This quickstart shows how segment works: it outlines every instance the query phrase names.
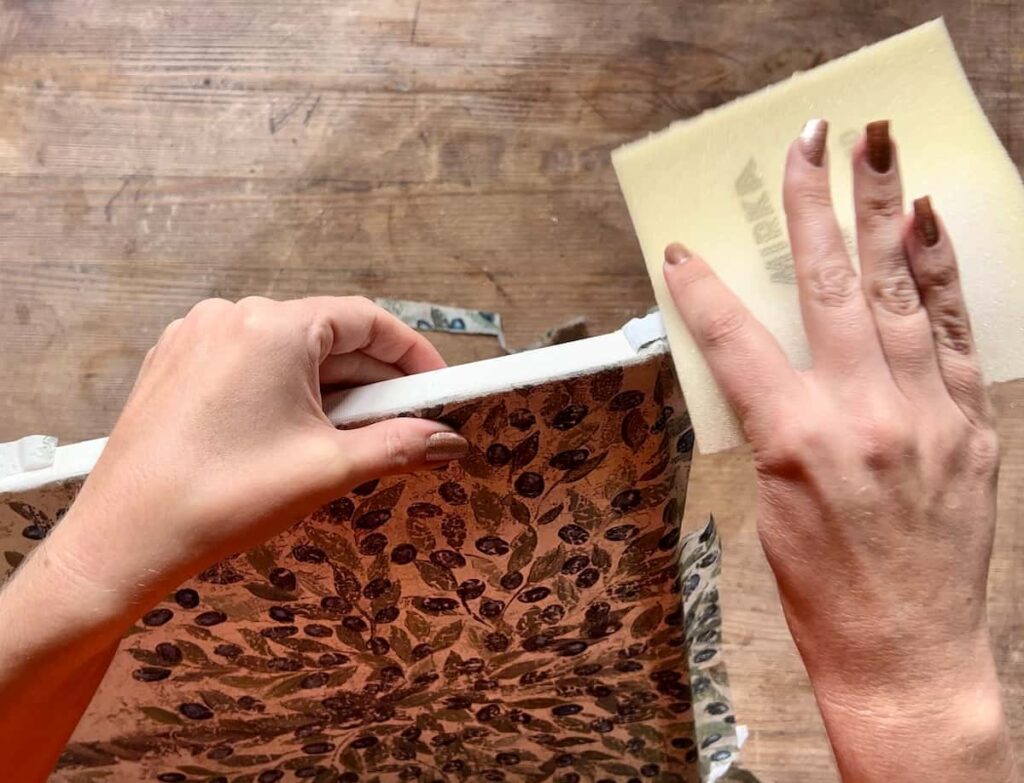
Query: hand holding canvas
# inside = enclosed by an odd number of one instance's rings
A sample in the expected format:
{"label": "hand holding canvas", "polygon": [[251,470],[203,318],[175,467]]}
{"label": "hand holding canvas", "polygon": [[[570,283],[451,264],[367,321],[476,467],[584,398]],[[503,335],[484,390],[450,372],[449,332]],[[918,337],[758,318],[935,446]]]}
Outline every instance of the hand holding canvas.
{"label": "hand holding canvas", "polygon": [[349,431],[337,431],[321,410],[321,386],[357,385],[443,367],[444,362],[426,339],[365,299],[320,297],[281,303],[254,297],[235,303],[207,299],[169,327],[146,357],[132,393],[100,459],[69,512],[0,594],[0,768],[14,781],[44,780],[93,694],[124,631],[146,610],[181,582],[221,558],[265,540],[314,509],[372,477],[433,466],[464,455],[467,442],[440,423],[404,417]]}

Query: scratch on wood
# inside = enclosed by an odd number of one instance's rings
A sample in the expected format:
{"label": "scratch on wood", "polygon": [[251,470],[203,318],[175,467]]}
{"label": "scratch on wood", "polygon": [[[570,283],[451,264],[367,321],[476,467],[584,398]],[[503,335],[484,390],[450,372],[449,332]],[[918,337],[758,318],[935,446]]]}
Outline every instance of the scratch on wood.
{"label": "scratch on wood", "polygon": [[296,99],[286,108],[277,114],[271,114],[269,118],[269,130],[272,135],[276,133],[280,128],[284,126],[291,117],[297,110],[302,103],[302,99]]}
{"label": "scratch on wood", "polygon": [[304,126],[308,125],[310,121],[320,104],[322,96],[321,95],[317,95],[315,100],[307,110],[304,117],[303,122]]}
{"label": "scratch on wood", "polygon": [[512,299],[508,292],[501,284],[498,280],[495,274],[485,267],[478,267],[482,273],[492,284],[497,292],[507,301],[511,302]]}
{"label": "scratch on wood", "polygon": [[417,0],[417,2],[412,22],[409,43],[414,45],[417,32],[418,20],[420,12],[420,7],[422,0]]}
{"label": "scratch on wood", "polygon": [[112,222],[112,216],[113,206],[116,201],[124,192],[134,175],[129,175],[124,177],[119,188],[108,200],[105,205],[104,210],[105,218],[108,223]]}
{"label": "scratch on wood", "polygon": [[386,225],[386,236],[389,249],[395,254],[397,253],[397,249],[393,229],[393,222],[395,209],[394,204],[389,204]]}

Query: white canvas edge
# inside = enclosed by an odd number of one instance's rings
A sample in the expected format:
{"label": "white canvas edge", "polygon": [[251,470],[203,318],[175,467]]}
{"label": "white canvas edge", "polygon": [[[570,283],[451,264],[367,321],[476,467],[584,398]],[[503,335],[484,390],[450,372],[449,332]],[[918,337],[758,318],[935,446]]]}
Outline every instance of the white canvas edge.
{"label": "white canvas edge", "polygon": [[[388,418],[407,411],[432,407],[499,393],[523,386],[561,380],[615,366],[622,366],[642,361],[652,354],[669,351],[660,312],[629,321],[621,330],[604,335],[380,382],[327,395],[323,408],[334,425],[345,426],[375,419]],[[42,467],[0,475],[0,493],[28,491],[51,483],[77,478],[88,474],[96,463],[108,438],[99,438],[54,448],[52,463]],[[0,444],[0,448],[20,443],[16,440],[10,444]]]}

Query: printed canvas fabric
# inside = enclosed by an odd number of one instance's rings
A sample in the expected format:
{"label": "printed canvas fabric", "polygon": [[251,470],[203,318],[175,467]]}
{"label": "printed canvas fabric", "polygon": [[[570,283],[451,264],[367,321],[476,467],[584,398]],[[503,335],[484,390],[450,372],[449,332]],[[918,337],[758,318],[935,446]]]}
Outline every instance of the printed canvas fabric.
{"label": "printed canvas fabric", "polygon": [[[425,474],[370,482],[328,505],[271,541],[203,572],[144,615],[129,633],[53,776],[59,782],[140,780],[269,783],[280,780],[347,781],[452,780],[518,781],[649,780],[680,783],[718,778],[736,756],[736,735],[720,653],[720,616],[715,582],[721,564],[714,522],[687,538],[679,535],[693,435],[669,359],[661,352],[633,365],[417,413],[449,422],[474,446],[468,459]],[[9,573],[59,519],[78,487],[72,482],[0,499],[0,543]]]}

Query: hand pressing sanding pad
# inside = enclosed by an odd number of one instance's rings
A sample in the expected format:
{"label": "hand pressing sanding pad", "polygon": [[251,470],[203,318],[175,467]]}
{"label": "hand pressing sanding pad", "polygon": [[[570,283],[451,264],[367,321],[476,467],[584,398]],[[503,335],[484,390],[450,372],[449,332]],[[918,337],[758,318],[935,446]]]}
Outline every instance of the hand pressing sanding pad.
{"label": "hand pressing sanding pad", "polygon": [[830,122],[829,156],[833,201],[851,253],[856,258],[850,165],[851,148],[869,121],[888,118],[896,142],[907,201],[926,194],[945,221],[956,247],[974,331],[987,380],[1000,381],[1024,376],[1024,188],[1018,171],[984,115],[962,69],[943,22],[938,19],[828,63],[615,150],[611,156],[645,258],[701,451],[711,453],[742,444],[740,428],[670,300],[662,273],[664,246],[676,240],[699,252],[776,337],[796,367],[809,367],[809,355],[801,323],[782,202],[783,166],[787,148],[809,118],[824,118]]}

